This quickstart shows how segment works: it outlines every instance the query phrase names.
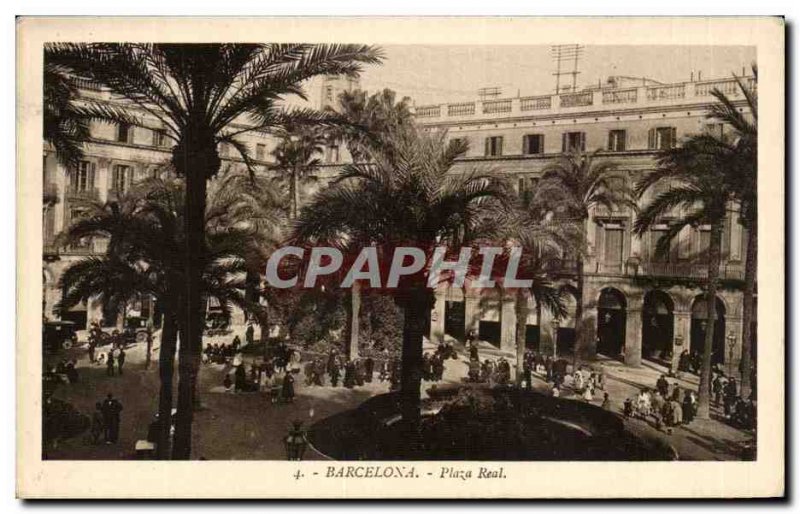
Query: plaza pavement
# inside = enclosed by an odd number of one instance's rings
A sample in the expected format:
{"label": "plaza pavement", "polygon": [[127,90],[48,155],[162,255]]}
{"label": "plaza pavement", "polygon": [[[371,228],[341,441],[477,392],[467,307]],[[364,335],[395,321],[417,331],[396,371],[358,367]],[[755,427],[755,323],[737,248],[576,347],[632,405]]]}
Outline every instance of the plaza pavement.
{"label": "plaza pavement", "polygon": [[[220,392],[224,375],[232,371],[229,365],[208,364],[201,367],[197,389],[200,395],[202,407],[195,415],[193,430],[193,458],[215,460],[282,460],[286,458],[283,440],[293,420],[303,421],[305,426],[341,411],[352,409],[371,396],[388,392],[388,383],[374,382],[354,389],[306,386],[302,374],[295,383],[296,397],[292,404],[272,404],[265,393],[240,393]],[[91,415],[95,401],[101,401],[109,391],[123,403],[123,409],[119,443],[92,445],[84,435],[60,442],[57,448],[48,448],[48,459],[128,459],[132,457],[135,442],[146,437],[148,425],[157,409],[158,390],[157,341],[149,370],[144,368],[145,345],[140,343],[128,349],[123,376],[108,377],[104,366],[90,364],[84,348],[72,350],[71,356],[78,359],[80,383],[60,385],[54,396],[73,404],[82,413]],[[671,436],[657,430],[650,424],[640,420],[626,420],[627,427],[635,433],[663,439],[674,448],[682,460],[739,460],[742,444],[752,439],[752,434],[733,428],[719,420],[720,413],[713,407],[712,420],[696,420],[689,426],[676,428]],[[623,401],[643,387],[652,387],[664,369],[646,361],[641,368],[628,368],[617,361],[602,359],[594,364],[604,367],[606,386],[614,412],[621,412]],[[447,359],[443,383],[460,383],[467,370],[467,356],[462,347],[457,360]],[[486,344],[481,350],[481,358],[497,358],[501,353]],[[680,387],[697,387],[697,376],[685,375]],[[533,387],[544,392],[549,389],[542,377],[536,376]],[[573,397],[569,378],[562,393],[563,398]],[[326,458],[309,448],[306,459]],[[515,362],[512,355],[506,355],[513,370]],[[598,405],[602,402],[602,393],[592,402]],[[431,352],[436,350],[427,343],[425,350]],[[429,387],[431,383],[423,383],[423,393]],[[223,339],[230,343],[232,334]],[[174,392],[177,396],[177,373]]]}

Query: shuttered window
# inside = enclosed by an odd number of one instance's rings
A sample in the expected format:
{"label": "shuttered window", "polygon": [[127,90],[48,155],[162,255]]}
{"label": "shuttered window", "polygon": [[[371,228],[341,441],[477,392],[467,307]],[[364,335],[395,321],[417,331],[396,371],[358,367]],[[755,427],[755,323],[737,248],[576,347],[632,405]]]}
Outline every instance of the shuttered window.
{"label": "shuttered window", "polygon": [[562,152],[567,152],[577,150],[585,151],[586,145],[586,136],[585,132],[567,132],[562,134]]}
{"label": "shuttered window", "polygon": [[677,143],[676,127],[656,127],[648,131],[648,148],[656,150],[667,150],[675,147]]}
{"label": "shuttered window", "polygon": [[485,140],[485,156],[502,156],[503,136],[494,136],[492,137],[487,137]]}

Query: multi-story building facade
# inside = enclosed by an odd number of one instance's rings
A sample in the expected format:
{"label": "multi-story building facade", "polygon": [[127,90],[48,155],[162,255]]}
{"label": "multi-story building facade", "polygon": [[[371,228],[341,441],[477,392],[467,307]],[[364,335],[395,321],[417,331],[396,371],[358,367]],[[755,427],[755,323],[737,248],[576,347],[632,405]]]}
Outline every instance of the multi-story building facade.
{"label": "multi-story building facade", "polygon": [[[125,193],[136,181],[168,173],[173,143],[163,130],[92,122],[90,129],[91,137],[84,145],[84,156],[76,169],[67,169],[58,160],[53,148],[45,143],[43,153],[43,244],[43,315],[49,319],[66,319],[76,322],[81,329],[94,321],[121,327],[122,314],[105,312],[101,302],[91,299],[64,312],[57,307],[64,293],[58,286],[63,271],[71,264],[92,255],[98,255],[106,250],[107,241],[99,237],[67,246],[59,243],[57,236],[86,211],[86,200],[105,202]],[[272,152],[280,141],[276,137],[259,132],[246,132],[237,138],[246,145],[257,172],[269,175],[268,166],[274,162]],[[324,77],[309,83],[308,91],[312,106],[319,109],[333,105],[340,92],[357,88],[357,80]],[[335,172],[343,161],[349,158],[345,145],[332,143],[325,147],[321,158],[324,164],[318,174],[323,179]],[[87,81],[78,80],[79,96],[101,102],[118,103],[123,101]],[[231,145],[222,144],[219,149],[223,169],[244,172],[246,167],[238,152]],[[148,298],[131,304],[126,315],[146,317],[158,316],[158,306]],[[299,195],[301,202],[310,197],[326,180],[308,183]],[[144,112],[135,112],[149,126],[158,127],[158,121]],[[233,321],[243,323],[244,315],[236,311]],[[125,105],[129,110],[137,111],[132,105]],[[234,128],[244,128],[244,124],[235,124]]]}
{"label": "multi-story building facade", "polygon": [[[745,102],[734,79],[665,84],[643,79],[610,78],[606,85],[569,93],[483,100],[416,107],[417,123],[427,130],[447,130],[449,138],[465,139],[470,149],[457,165],[459,169],[482,168],[509,176],[520,194],[535,187],[547,165],[570,148],[601,152],[597,158],[612,160],[619,180],[631,186],[644,174],[654,168],[657,151],[678,145],[683,137],[706,131],[721,132],[729,129],[706,118],[715,87],[724,92],[744,110]],[[655,245],[670,223],[669,217],[640,239],[631,232],[635,214],[628,207],[610,211],[600,207],[592,212],[586,227],[588,246],[584,267],[586,276],[583,294],[583,325],[589,334],[578,353],[590,356],[601,353],[637,367],[643,358],[676,359],[683,349],[702,350],[706,311],[701,288],[707,273],[706,258],[710,226],[683,230],[665,257],[655,255]],[[555,340],[559,350],[568,351],[575,338],[575,265],[565,261],[558,283],[566,292],[571,315],[555,323],[548,311],[539,311],[531,299],[527,320],[516,320],[514,293],[500,290],[480,294],[475,291],[444,289],[437,292],[437,303],[432,317],[431,338],[448,334],[459,336],[473,330],[505,351],[516,349],[516,323],[526,323],[526,346],[553,353]],[[733,206],[723,229],[723,256],[713,361],[738,369],[742,329],[742,297],[739,285],[743,277],[746,235]],[[755,80],[746,78],[747,87],[755,88]],[[641,200],[646,203],[656,191]]]}
{"label": "multi-story building facade", "polygon": [[[684,136],[700,132],[727,130],[706,118],[713,88],[719,88],[745,108],[734,79],[668,84],[614,77],[604,86],[564,94],[492,99],[415,107],[416,121],[425,130],[447,130],[448,137],[468,140],[470,149],[459,161],[455,171],[478,167],[509,177],[520,194],[535,187],[545,167],[569,147],[601,151],[600,158],[613,160],[619,179],[631,185],[654,166],[657,151],[677,145]],[[707,271],[704,259],[709,233],[707,225],[683,231],[664,257],[655,256],[654,247],[668,225],[669,219],[642,238],[632,235],[633,211],[626,209],[611,211],[596,209],[585,227],[588,241],[583,297],[584,327],[593,337],[586,337],[581,353],[590,356],[600,353],[636,366],[645,358],[676,358],[683,349],[700,349],[705,328],[705,306],[701,286]],[[171,155],[171,143],[160,130],[93,124],[92,137],[85,147],[85,158],[76,169],[64,169],[46,144],[44,151],[44,275],[43,307],[45,316],[69,318],[84,326],[94,320],[109,319],[99,302],[91,300],[63,313],[55,308],[62,294],[57,285],[64,268],[79,259],[104,251],[105,241],[93,240],[69,247],[57,247],[55,236],[81,214],[80,198],[104,201],[126,191],[136,180],[162,172]],[[557,321],[530,301],[528,319],[517,320],[514,292],[499,290],[437,289],[430,334],[432,341],[448,335],[459,339],[472,330],[504,351],[514,351],[518,343],[550,354],[558,348],[566,352],[575,339],[575,267],[566,261],[557,280],[565,292],[571,315]],[[738,284],[742,281],[747,234],[737,220],[736,207],[731,205],[731,215],[725,224],[714,360],[738,370],[742,329],[742,297]],[[325,78],[310,86],[315,107],[331,106],[340,92],[358,87],[348,80]],[[248,133],[243,139],[258,166],[265,168],[278,141],[261,133]],[[318,176],[332,178],[349,158],[344,144],[327,147]],[[232,147],[219,149],[225,166],[245,167]],[[86,83],[81,93],[102,101],[114,101],[109,93]],[[155,307],[145,300],[132,308],[144,316],[151,316]],[[301,202],[325,184],[325,179],[309,185],[301,195]],[[526,341],[515,341],[518,322],[526,325]],[[749,86],[755,88],[754,79],[746,79]]]}

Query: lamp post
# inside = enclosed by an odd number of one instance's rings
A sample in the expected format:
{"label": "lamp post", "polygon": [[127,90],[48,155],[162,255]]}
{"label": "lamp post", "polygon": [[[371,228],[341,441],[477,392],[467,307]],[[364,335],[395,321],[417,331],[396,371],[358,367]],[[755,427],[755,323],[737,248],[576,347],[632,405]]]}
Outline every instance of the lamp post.
{"label": "lamp post", "polygon": [[302,421],[293,421],[292,426],[284,440],[287,456],[287,460],[294,461],[301,461],[307,445],[306,433],[302,428]]}
{"label": "lamp post", "polygon": [[728,334],[727,339],[729,351],[728,360],[728,376],[733,376],[733,370],[732,366],[733,362],[733,352],[735,344],[735,336],[732,330]]}
{"label": "lamp post", "polygon": [[554,360],[557,359],[557,354],[558,334],[558,330],[560,325],[560,321],[557,317],[552,320],[553,332],[553,354]]}

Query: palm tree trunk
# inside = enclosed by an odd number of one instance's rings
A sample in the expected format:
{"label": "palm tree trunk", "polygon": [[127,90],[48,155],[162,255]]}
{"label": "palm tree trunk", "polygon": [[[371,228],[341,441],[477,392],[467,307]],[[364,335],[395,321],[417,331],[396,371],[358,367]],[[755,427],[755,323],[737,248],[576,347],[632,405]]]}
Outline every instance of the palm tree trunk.
{"label": "palm tree trunk", "polygon": [[575,328],[576,332],[573,351],[573,370],[577,369],[579,358],[579,353],[583,347],[587,344],[589,334],[586,334],[582,323],[583,319],[584,276],[584,264],[583,257],[578,255],[576,259],[576,277],[577,293],[575,315]]}
{"label": "palm tree trunk", "polygon": [[291,218],[296,220],[298,213],[299,198],[298,183],[298,174],[296,170],[292,170],[291,179],[290,191],[291,195]]}
{"label": "palm tree trunk", "polygon": [[179,382],[175,437],[173,447],[173,460],[188,460],[191,455],[192,423],[195,404],[195,384],[200,361],[204,323],[203,297],[201,287],[205,256],[205,228],[206,180],[202,167],[186,174],[186,214],[185,218],[186,230],[186,273],[185,324],[181,328],[181,342],[179,350]]}
{"label": "palm tree trunk", "polygon": [[166,313],[163,322],[159,355],[159,364],[160,386],[158,414],[160,422],[160,428],[156,450],[158,459],[164,460],[169,458],[169,447],[172,409],[173,405],[173,391],[174,363],[177,339],[177,325],[173,313]]}
{"label": "palm tree trunk", "polygon": [[419,425],[421,395],[420,391],[422,374],[423,339],[427,318],[430,314],[430,295],[427,290],[419,288],[408,291],[402,305],[404,316],[401,364],[401,415],[404,423],[411,427],[415,427]]}
{"label": "palm tree trunk", "polygon": [[708,261],[708,272],[706,302],[707,316],[702,367],[698,395],[698,408],[697,417],[703,419],[709,419],[710,415],[711,380],[711,361],[714,339],[716,315],[716,302],[717,284],[719,273],[722,223],[714,223],[711,228]]}
{"label": "palm tree trunk", "polygon": [[516,316],[517,320],[516,331],[516,382],[519,388],[522,386],[523,378],[523,372],[525,353],[526,332],[528,312],[528,299],[524,290],[520,288],[517,292],[516,301]]}
{"label": "palm tree trunk", "polygon": [[746,255],[743,298],[743,319],[741,365],[740,364],[741,374],[740,380],[742,397],[746,398],[750,394],[751,386],[752,350],[751,346],[752,338],[752,327],[754,315],[754,300],[757,265],[757,240],[757,220],[753,220],[749,227]]}
{"label": "palm tree trunk", "polygon": [[359,346],[359,335],[360,331],[359,320],[361,303],[360,286],[356,280],[350,290],[351,299],[349,339],[348,343],[347,354],[350,359],[354,359],[358,358]]}

